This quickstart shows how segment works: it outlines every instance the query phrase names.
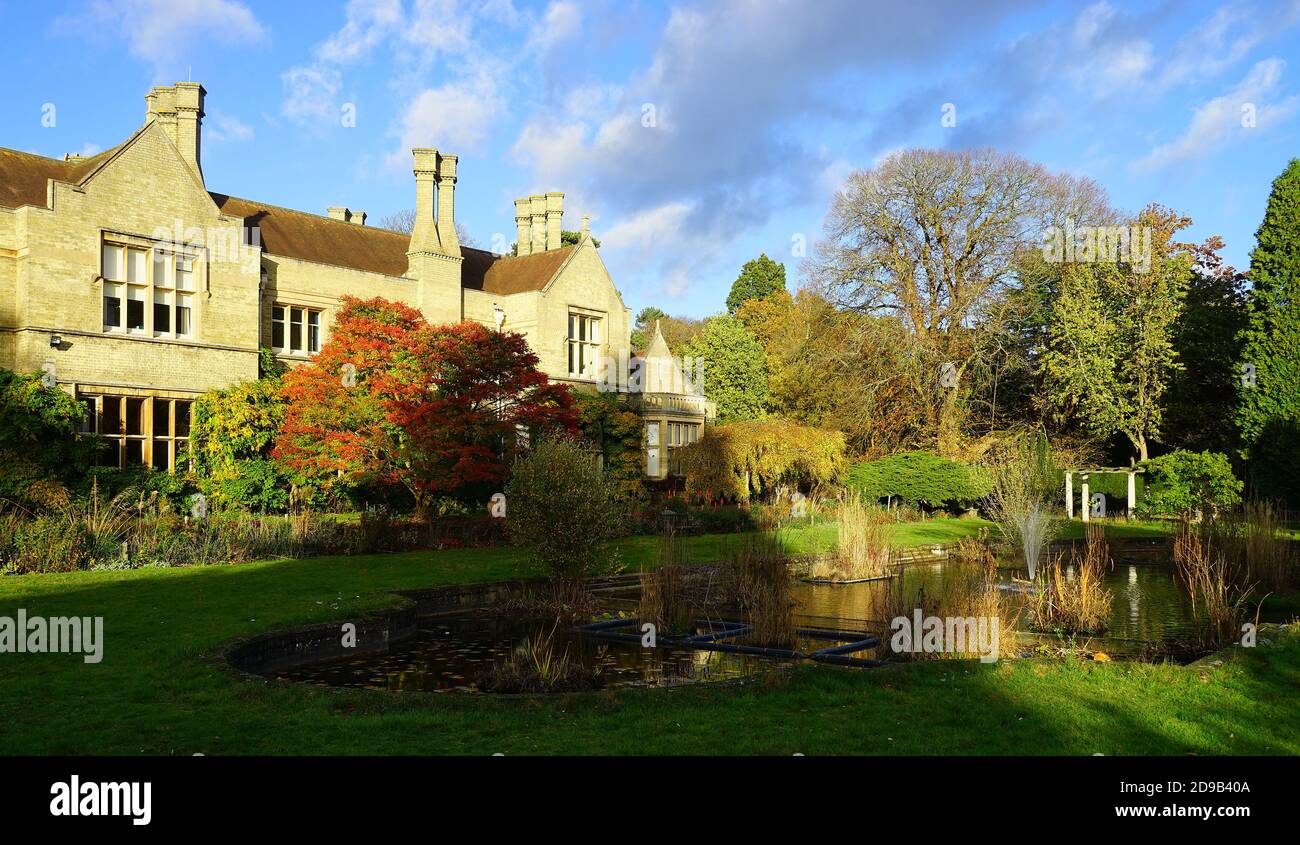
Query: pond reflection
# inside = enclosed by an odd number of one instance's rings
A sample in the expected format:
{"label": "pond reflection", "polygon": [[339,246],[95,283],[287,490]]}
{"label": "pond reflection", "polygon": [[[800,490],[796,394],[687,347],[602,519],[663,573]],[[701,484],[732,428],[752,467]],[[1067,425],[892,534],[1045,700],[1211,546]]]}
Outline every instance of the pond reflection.
{"label": "pond reflection", "polygon": [[[609,641],[580,635],[570,626],[485,608],[423,618],[418,634],[382,652],[317,662],[278,673],[279,678],[318,685],[409,691],[479,691],[476,685],[494,665],[503,661],[527,638],[554,629],[556,651],[599,671],[601,687],[656,686],[746,678],[787,665],[761,656],[677,647],[643,648],[639,641]],[[1119,563],[1104,574],[1103,584],[1113,597],[1106,636],[1088,638],[1089,647],[1117,655],[1133,656],[1177,652],[1192,636],[1194,610],[1171,565],[1157,562]],[[886,597],[891,585],[885,580],[841,585],[800,582],[795,586],[796,622],[801,627],[864,632],[887,632]],[[905,596],[942,596],[947,567],[942,563],[909,566],[899,573]],[[636,614],[636,585],[633,581],[621,597],[608,592],[603,601],[611,613]],[[1050,634],[1025,634],[1022,629],[1020,653],[1027,651],[1025,644],[1052,638]],[[1017,570],[998,569],[997,581],[1011,585]],[[812,652],[827,643],[799,642],[798,648]],[[889,657],[883,643],[878,657]],[[1003,656],[1011,654],[1004,641]]]}
{"label": "pond reflection", "polygon": [[[553,630],[553,620],[501,617],[481,611],[426,618],[415,636],[383,652],[309,664],[277,674],[282,679],[327,686],[386,689],[396,691],[478,691],[475,685],[496,662],[505,660],[526,637]],[[599,670],[604,687],[647,686],[674,686],[680,683],[737,679],[777,668],[776,662],[753,656],[691,649],[664,648],[646,649],[635,643],[601,641],[580,636],[562,625],[554,630],[557,654],[568,650],[570,657]]]}

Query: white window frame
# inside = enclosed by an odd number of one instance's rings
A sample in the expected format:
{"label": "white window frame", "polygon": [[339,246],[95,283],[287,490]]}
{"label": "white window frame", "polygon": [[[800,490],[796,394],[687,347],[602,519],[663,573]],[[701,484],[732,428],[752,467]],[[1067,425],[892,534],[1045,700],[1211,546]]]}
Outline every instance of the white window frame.
{"label": "white window frame", "polygon": [[[194,299],[196,256],[187,252],[147,246],[106,237],[101,243],[101,275],[104,279],[101,300],[102,330],[107,333],[170,339],[189,339],[195,336]],[[131,302],[140,302],[143,314],[139,326],[129,326]],[[160,305],[165,308],[168,317],[166,329],[158,328],[155,309]],[[114,294],[118,304],[115,324],[109,321],[108,304],[110,294]],[[186,313],[187,320],[181,320],[182,308]],[[187,326],[187,331],[179,330],[183,323]]]}
{"label": "white window frame", "polygon": [[566,349],[566,361],[568,378],[594,381],[598,377],[601,352],[603,345],[604,314],[571,308],[568,313]]}
{"label": "white window frame", "polygon": [[[317,354],[324,342],[324,330],[323,309],[277,302],[272,305],[271,316],[272,332],[269,344],[273,352],[283,355],[306,357]],[[278,325],[280,327],[282,343],[275,345],[275,332]],[[294,327],[298,328],[298,346],[294,345]]]}

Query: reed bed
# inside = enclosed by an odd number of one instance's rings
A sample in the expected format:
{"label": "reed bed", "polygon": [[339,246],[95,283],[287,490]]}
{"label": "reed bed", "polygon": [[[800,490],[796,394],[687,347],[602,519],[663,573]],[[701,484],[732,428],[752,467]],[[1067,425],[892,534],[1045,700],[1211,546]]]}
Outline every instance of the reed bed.
{"label": "reed bed", "polygon": [[1300,560],[1293,544],[1280,535],[1283,525],[1280,511],[1273,502],[1252,501],[1245,504],[1243,512],[1242,549],[1246,565],[1246,581],[1265,591],[1273,593],[1288,591],[1300,586]]}
{"label": "reed bed", "polygon": [[894,530],[893,520],[878,508],[868,506],[860,496],[854,495],[841,500],[837,508],[837,547],[832,555],[815,559],[809,573],[813,579],[845,582],[884,577],[889,574]]}
{"label": "reed bed", "polygon": [[[1174,559],[1177,572],[1191,599],[1198,647],[1211,652],[1241,639],[1243,625],[1252,618],[1249,609],[1255,585],[1249,579],[1249,565],[1241,552],[1242,544],[1233,539],[1238,535],[1213,521],[1208,521],[1202,525],[1185,525],[1174,542]],[[1258,607],[1252,620],[1258,624]]]}
{"label": "reed bed", "polygon": [[[933,617],[943,620],[946,628],[952,620],[984,620],[986,624],[996,624],[1000,651],[1014,644],[1021,614],[1018,603],[998,589],[996,578],[996,565],[988,566],[989,559],[971,549],[972,554],[951,556],[943,571],[942,583],[934,589],[911,590],[902,578],[891,579],[885,589],[881,605],[884,619],[882,641],[887,644],[892,641],[891,633],[900,620],[910,623],[918,612],[924,620]],[[977,643],[967,639],[964,648],[938,651],[895,651],[886,644],[887,655],[899,660],[970,659],[981,657]]]}
{"label": "reed bed", "polygon": [[1061,554],[1051,557],[1035,579],[1035,589],[1028,593],[1027,607],[1033,629],[1075,635],[1100,635],[1108,628],[1113,596],[1102,584],[1103,575],[1113,567],[1104,530],[1099,526],[1089,525],[1083,551],[1075,549],[1070,552],[1070,567],[1063,567]]}
{"label": "reed bed", "polygon": [[683,544],[676,530],[670,527],[659,536],[655,567],[641,572],[641,590],[639,606],[639,620],[654,624],[659,632],[684,631],[692,622],[692,585],[696,579],[692,578]]}
{"label": "reed bed", "polygon": [[793,647],[796,637],[793,590],[795,579],[791,566],[791,559],[780,531],[769,531],[742,537],[730,546],[723,557],[721,583],[728,601],[742,612],[753,629],[750,639],[758,645],[787,648]]}
{"label": "reed bed", "polygon": [[17,574],[101,569],[241,563],[256,560],[454,547],[491,543],[499,533],[500,525],[480,526],[477,520],[424,521],[394,518],[383,512],[363,513],[356,524],[347,524],[328,515],[306,512],[284,515],[258,515],[234,512],[214,513],[198,520],[161,506],[155,497],[125,491],[109,499],[101,495],[96,483],[87,497],[75,500],[56,488],[33,509],[11,505],[0,510],[0,573]]}
{"label": "reed bed", "polygon": [[544,628],[525,638],[506,660],[496,663],[478,682],[479,688],[489,692],[506,693],[541,693],[595,690],[604,684],[599,655],[590,667],[572,655],[569,646],[559,647],[556,640],[557,624],[548,631]]}

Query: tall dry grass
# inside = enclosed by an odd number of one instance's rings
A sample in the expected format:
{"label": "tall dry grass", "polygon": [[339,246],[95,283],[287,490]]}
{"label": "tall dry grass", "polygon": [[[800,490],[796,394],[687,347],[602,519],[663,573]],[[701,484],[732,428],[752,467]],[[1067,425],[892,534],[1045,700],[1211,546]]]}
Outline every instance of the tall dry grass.
{"label": "tall dry grass", "polygon": [[[900,619],[911,621],[918,610],[923,618],[934,617],[947,621],[957,619],[986,619],[997,624],[1000,650],[1004,652],[1014,644],[1021,613],[1019,605],[1011,598],[998,589],[995,566],[989,566],[983,554],[952,555],[943,569],[942,584],[936,589],[911,591],[903,578],[895,578],[888,582],[882,602],[884,621],[883,642],[889,644],[894,621]],[[967,647],[959,651],[927,652],[886,652],[898,660],[971,659],[980,657],[977,644],[967,640]]]}
{"label": "tall dry grass", "polygon": [[788,648],[794,645],[796,637],[793,590],[795,578],[784,539],[778,531],[768,531],[744,536],[730,545],[722,559],[722,582],[729,602],[744,613],[746,621],[753,626],[752,641],[763,646]]}
{"label": "tall dry grass", "polygon": [[[1251,619],[1249,608],[1255,585],[1249,579],[1249,568],[1240,535],[1211,520],[1199,525],[1186,524],[1174,542],[1174,560],[1179,579],[1187,589],[1193,608],[1194,626],[1198,645],[1205,650],[1216,650],[1240,639],[1243,624]],[[1258,609],[1253,618],[1258,623]]]}
{"label": "tall dry grass", "polygon": [[893,520],[880,509],[868,506],[858,494],[843,498],[836,509],[837,525],[837,547],[832,555],[818,559],[812,564],[810,575],[818,580],[851,581],[882,577],[889,574],[894,530]]}
{"label": "tall dry grass", "polygon": [[691,586],[685,548],[676,530],[669,526],[658,539],[656,565],[648,571],[643,569],[641,576],[641,592],[639,604],[639,620],[653,623],[659,631],[682,631],[690,624],[692,613]]}
{"label": "tall dry grass", "polygon": [[1090,525],[1087,530],[1086,541],[1082,551],[1077,548],[1072,550],[1068,569],[1062,565],[1062,558],[1059,554],[1049,559],[1036,580],[1035,589],[1028,594],[1027,607],[1033,628],[1044,631],[1058,631],[1069,634],[1098,635],[1107,630],[1113,599],[1111,592],[1103,587],[1103,577],[1113,566],[1104,530],[1100,526]]}
{"label": "tall dry grass", "polygon": [[572,654],[570,646],[559,647],[556,638],[558,623],[548,631],[543,628],[523,640],[506,660],[494,664],[478,682],[479,688],[485,691],[503,693],[526,693],[582,691],[596,689],[604,684],[599,652],[595,661],[588,665]]}
{"label": "tall dry grass", "polygon": [[1300,562],[1293,544],[1280,535],[1283,528],[1281,512],[1274,503],[1265,501],[1246,502],[1243,510],[1242,549],[1246,566],[1246,581],[1265,591],[1274,593],[1290,590],[1300,585]]}

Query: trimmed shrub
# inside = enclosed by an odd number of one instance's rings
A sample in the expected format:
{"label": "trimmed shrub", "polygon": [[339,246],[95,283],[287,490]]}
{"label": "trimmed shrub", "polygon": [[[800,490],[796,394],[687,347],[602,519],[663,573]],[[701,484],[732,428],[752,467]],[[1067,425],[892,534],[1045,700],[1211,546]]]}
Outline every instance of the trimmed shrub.
{"label": "trimmed shrub", "polygon": [[986,471],[925,452],[907,452],[873,461],[855,464],[848,473],[848,485],[861,493],[865,498],[876,500],[891,497],[928,507],[943,507],[952,504],[968,506],[992,492],[992,480]]}
{"label": "trimmed shrub", "polygon": [[841,432],[812,428],[779,417],[707,427],[701,440],[681,448],[679,453],[688,495],[713,501],[727,500],[744,502],[755,496],[769,495],[783,489],[808,488],[839,482],[845,468],[845,441]]}
{"label": "trimmed shrub", "polygon": [[625,526],[624,507],[619,503],[617,486],[597,465],[592,455],[571,440],[542,441],[515,464],[505,492],[507,500],[507,533],[512,543],[520,547],[557,581],[572,585],[587,577],[613,573],[622,569],[617,552],[610,542],[622,533]]}
{"label": "trimmed shrub", "polygon": [[[1126,502],[1128,489],[1128,472],[1089,472],[1089,493],[1101,493],[1120,502]],[[1146,496],[1146,478],[1140,474],[1135,477],[1135,493],[1139,504]],[[1074,494],[1077,500],[1081,495],[1081,472],[1074,471]],[[1057,473],[1056,490],[1064,491],[1064,469]]]}
{"label": "trimmed shrub", "polygon": [[1147,496],[1138,509],[1146,515],[1173,514],[1188,519],[1200,514],[1212,516],[1234,508],[1240,504],[1243,484],[1234,474],[1228,458],[1220,453],[1179,451],[1143,463],[1147,473]]}
{"label": "trimmed shrub", "polygon": [[716,533],[742,533],[758,529],[758,523],[749,509],[742,507],[705,507],[690,512],[690,516],[697,524],[701,533],[709,534]]}

